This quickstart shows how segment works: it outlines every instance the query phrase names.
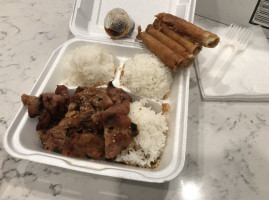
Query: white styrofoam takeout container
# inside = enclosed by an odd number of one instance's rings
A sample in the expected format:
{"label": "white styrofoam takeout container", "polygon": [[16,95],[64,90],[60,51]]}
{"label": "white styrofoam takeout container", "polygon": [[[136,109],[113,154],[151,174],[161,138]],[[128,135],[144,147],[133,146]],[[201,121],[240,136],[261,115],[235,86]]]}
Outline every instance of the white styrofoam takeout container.
{"label": "white styrofoam takeout container", "polygon": [[[137,25],[141,25],[144,31],[146,25],[152,23],[154,19],[154,15],[161,12],[167,12],[181,17],[192,22],[195,8],[196,0],[137,0],[133,1],[125,0],[78,0],[75,1],[73,13],[70,22],[70,28],[75,37],[67,41],[54,51],[49,60],[31,91],[30,95],[38,96],[44,92],[53,92],[57,84],[61,84],[64,79],[63,75],[64,73],[62,62],[65,56],[76,47],[89,44],[98,44],[102,46],[110,53],[117,57],[121,66],[128,58],[132,58],[135,54],[149,52],[145,47],[134,39],[137,33]],[[164,102],[169,102],[171,110],[168,114],[168,118],[169,130],[167,134],[167,142],[158,167],[154,169],[141,168],[107,161],[88,160],[76,158],[65,157],[60,154],[44,151],[35,128],[38,118],[32,119],[28,117],[27,106],[22,106],[7,131],[4,137],[4,146],[7,152],[13,156],[19,158],[78,171],[96,174],[133,180],[159,183],[171,180],[179,174],[183,167],[185,159],[187,119],[188,107],[189,81],[190,69],[184,69],[175,74],[171,92],[168,99],[164,101],[155,101],[157,106]],[[103,28],[103,21],[106,14],[109,10],[116,7],[124,8],[130,16],[134,19],[136,26],[134,33],[127,38],[119,40],[111,40],[106,34]]]}

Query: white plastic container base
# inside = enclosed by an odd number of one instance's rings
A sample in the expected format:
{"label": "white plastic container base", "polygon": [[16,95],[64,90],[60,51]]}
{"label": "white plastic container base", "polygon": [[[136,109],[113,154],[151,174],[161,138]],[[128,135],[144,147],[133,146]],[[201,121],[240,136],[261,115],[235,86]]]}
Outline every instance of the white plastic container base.
{"label": "white plastic container base", "polygon": [[[188,102],[190,69],[184,69],[175,74],[170,96],[164,101],[155,101],[153,100],[149,102],[154,109],[160,111],[162,102],[169,102],[171,111],[168,114],[168,120],[169,130],[167,134],[167,141],[166,146],[160,160],[159,166],[153,169],[142,168],[109,161],[100,161],[89,159],[85,159],[65,157],[60,154],[44,151],[42,147],[41,142],[35,128],[37,122],[37,118],[32,119],[28,116],[27,107],[22,106],[7,131],[4,137],[4,146],[7,152],[13,156],[18,158],[83,172],[134,180],[159,183],[171,180],[178,175],[184,166],[186,145]],[[128,58],[132,58],[136,54],[148,52],[148,50],[140,43],[134,41],[135,33],[129,36],[129,38],[120,40],[112,40],[106,35],[102,25],[102,20],[109,9],[120,7],[126,10],[131,16],[135,20],[136,26],[141,24],[144,28],[147,24],[152,23],[154,19],[154,15],[160,12],[168,12],[184,18],[189,21],[193,21],[195,4],[195,0],[147,1],[138,0],[134,1],[120,0],[107,0],[99,1],[79,0],[75,2],[73,14],[70,21],[70,29],[75,34],[75,38],[67,41],[55,50],[46,65],[29,95],[39,96],[42,92],[53,92],[57,84],[61,84],[64,79],[62,61],[69,52],[80,46],[97,43],[119,60],[119,68]],[[117,77],[114,81],[116,87],[118,82]],[[149,6],[153,8],[145,13]]]}

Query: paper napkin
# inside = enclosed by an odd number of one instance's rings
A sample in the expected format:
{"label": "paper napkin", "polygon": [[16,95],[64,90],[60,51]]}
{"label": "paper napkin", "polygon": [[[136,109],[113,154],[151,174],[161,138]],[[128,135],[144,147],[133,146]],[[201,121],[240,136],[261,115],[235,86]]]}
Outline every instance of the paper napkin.
{"label": "paper napkin", "polygon": [[[223,46],[222,42],[215,48],[212,49],[208,48],[204,48],[197,57],[195,64],[198,80],[202,95],[205,100],[232,100],[255,101],[269,101],[269,43],[260,26],[253,26],[248,28],[254,32],[246,50],[237,54],[231,61],[231,62],[227,69],[227,72],[219,84],[212,85],[212,81],[218,72],[220,67],[224,64],[225,58],[229,57],[232,51],[231,46]],[[222,28],[215,28],[210,31],[219,35],[221,41],[227,28],[220,27]],[[213,65],[208,65],[209,59],[213,60],[212,56],[217,59]]]}

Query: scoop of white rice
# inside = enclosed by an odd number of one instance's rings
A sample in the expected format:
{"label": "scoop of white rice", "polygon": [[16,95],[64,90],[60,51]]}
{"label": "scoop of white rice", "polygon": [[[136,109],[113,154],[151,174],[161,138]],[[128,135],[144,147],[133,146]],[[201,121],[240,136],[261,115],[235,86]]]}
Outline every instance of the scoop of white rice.
{"label": "scoop of white rice", "polygon": [[130,59],[125,63],[123,77],[122,75],[121,81],[124,86],[131,90],[135,94],[149,98],[156,99],[163,99],[166,94],[170,91],[170,87],[172,82],[172,74],[171,70],[162,63],[157,57],[152,54],[136,54],[133,59]]}
{"label": "scoop of white rice", "polygon": [[102,84],[111,81],[114,77],[115,67],[112,55],[108,54],[102,47],[95,45],[88,45],[82,46],[77,48],[73,51],[71,53],[66,62],[65,61],[67,72],[67,78],[65,84],[69,85],[82,86],[82,85],[91,86]]}
{"label": "scoop of white rice", "polygon": [[156,113],[150,108],[145,106],[145,99],[138,102],[134,102],[130,104],[130,111],[128,115],[133,123],[136,123],[139,131],[139,133],[134,139],[134,144],[129,145],[126,150],[123,151],[117,156],[116,161],[121,162],[132,165],[137,165],[143,167],[152,167],[160,156],[164,148],[166,140],[166,135],[164,134],[168,131],[168,126],[164,116],[160,113]]}

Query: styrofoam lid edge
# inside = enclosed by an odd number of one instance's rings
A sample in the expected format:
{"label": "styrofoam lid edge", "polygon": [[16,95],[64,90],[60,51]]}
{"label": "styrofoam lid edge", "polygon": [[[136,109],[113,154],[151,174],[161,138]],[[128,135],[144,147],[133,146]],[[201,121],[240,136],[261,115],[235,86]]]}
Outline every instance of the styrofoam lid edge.
{"label": "styrofoam lid edge", "polygon": [[[118,42],[117,40],[111,40],[107,35],[99,34],[98,31],[94,33],[94,30],[99,29],[101,28],[96,25],[91,22],[97,21],[98,15],[98,11],[100,8],[100,2],[93,1],[92,10],[88,12],[92,12],[92,15],[88,22],[83,24],[85,30],[83,31],[82,31],[77,28],[77,24],[79,20],[77,19],[78,15],[78,12],[81,12],[81,0],[77,0],[74,4],[73,9],[73,13],[71,17],[69,22],[69,26],[70,30],[74,36],[79,38],[93,40],[105,40],[105,41],[113,43]],[[188,21],[193,22],[194,15],[196,3],[196,0],[171,0],[170,6],[169,7],[169,11],[170,13],[180,17]],[[137,41],[134,41],[134,38],[126,38],[122,40],[120,42],[126,42],[126,45],[133,45],[133,43],[137,43]],[[88,28],[89,23],[95,26]],[[150,21],[147,23],[149,24],[152,22]],[[104,29],[103,32],[105,33]]]}

